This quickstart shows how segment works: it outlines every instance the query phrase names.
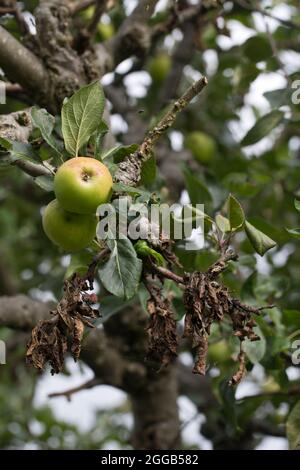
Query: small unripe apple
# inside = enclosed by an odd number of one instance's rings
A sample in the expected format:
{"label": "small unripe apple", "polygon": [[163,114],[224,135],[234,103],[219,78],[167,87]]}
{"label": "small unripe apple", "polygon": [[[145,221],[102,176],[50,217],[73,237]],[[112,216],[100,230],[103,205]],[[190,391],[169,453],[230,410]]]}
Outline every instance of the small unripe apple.
{"label": "small unripe apple", "polygon": [[159,53],[158,55],[154,56],[151,60],[149,67],[149,72],[154,82],[156,82],[160,83],[164,81],[168,74],[171,66],[171,60],[170,56],[166,53]]}
{"label": "small unripe apple", "polygon": [[185,144],[188,149],[190,149],[195,159],[201,164],[206,165],[210,163],[214,158],[216,150],[216,146],[214,141],[211,137],[204,133],[199,131],[196,131],[189,133],[185,140]]}
{"label": "small unripe apple", "polygon": [[81,12],[81,16],[86,20],[88,20],[88,21],[92,19],[94,15],[95,7],[93,6],[91,6],[85,9]]}
{"label": "small unripe apple", "polygon": [[95,213],[98,206],[108,201],[111,194],[113,181],[110,173],[107,167],[96,159],[88,157],[76,157],[67,161],[60,166],[54,178],[54,189],[56,197],[62,207],[67,211],[79,214],[86,214]]}
{"label": "small unripe apple", "polygon": [[64,211],[56,199],[48,204],[43,214],[42,221],[44,231],[50,240],[56,245],[68,252],[73,252],[81,250],[90,244],[96,235],[97,217],[92,214],[77,214]]}

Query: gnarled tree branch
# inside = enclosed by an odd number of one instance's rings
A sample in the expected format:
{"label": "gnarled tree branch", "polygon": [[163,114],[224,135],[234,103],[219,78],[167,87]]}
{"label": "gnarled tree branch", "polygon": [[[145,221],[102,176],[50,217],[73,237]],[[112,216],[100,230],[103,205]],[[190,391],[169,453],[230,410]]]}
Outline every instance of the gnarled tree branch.
{"label": "gnarled tree branch", "polygon": [[150,158],[155,145],[161,137],[173,124],[179,112],[180,112],[204,89],[208,82],[206,77],[202,77],[201,79],[191,85],[182,96],[175,101],[171,107],[155,126],[154,128],[147,133],[142,143],[135,152],[126,157],[124,161],[120,163],[119,168],[115,176],[116,180],[125,184],[133,186],[136,186],[140,180],[142,164]]}

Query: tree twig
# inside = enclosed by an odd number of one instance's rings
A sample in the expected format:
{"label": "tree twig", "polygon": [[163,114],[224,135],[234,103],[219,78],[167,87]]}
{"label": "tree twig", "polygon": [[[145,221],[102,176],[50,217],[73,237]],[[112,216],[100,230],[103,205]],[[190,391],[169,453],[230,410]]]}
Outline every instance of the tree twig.
{"label": "tree twig", "polygon": [[287,27],[295,29],[300,30],[300,24],[298,24],[292,21],[288,20],[282,19],[276,16],[262,8],[256,3],[254,6],[249,4],[247,1],[241,0],[236,0],[233,2],[249,11],[254,12],[258,12],[264,15],[265,16],[270,18],[286,26]]}
{"label": "tree twig", "polygon": [[33,177],[46,176],[48,176],[52,174],[51,170],[49,169],[45,166],[41,164],[36,164],[32,162],[20,159],[13,162],[12,165],[16,166],[20,169],[25,173]]}
{"label": "tree twig", "polygon": [[17,23],[22,34],[26,34],[30,33],[30,29],[19,6],[19,4],[17,0],[12,0],[13,6],[13,13],[15,17]]}
{"label": "tree twig", "polygon": [[204,88],[208,82],[206,77],[202,77],[201,79],[191,85],[188,89],[179,99],[175,101],[170,110],[167,112],[153,129],[154,130],[149,131],[146,137],[140,147],[140,153],[147,155],[152,149],[156,143],[160,138],[174,123],[178,113],[188,106],[188,105]]}
{"label": "tree twig", "polygon": [[290,79],[288,74],[285,69],[285,66],[280,57],[276,42],[271,32],[266,16],[263,11],[259,10],[261,13],[265,26],[266,32],[273,55],[278,64],[282,71],[285,78],[286,78],[288,84],[290,81]]}
{"label": "tree twig", "polygon": [[300,393],[300,385],[297,385],[287,390],[279,390],[271,392],[265,392],[259,393],[255,395],[247,395],[239,399],[238,401],[241,402],[245,400],[261,398],[268,398],[270,399],[274,397],[289,397],[298,396]]}
{"label": "tree twig", "polygon": [[88,268],[86,276],[90,283],[93,283],[95,275],[95,273],[98,263],[102,260],[110,253],[110,249],[106,247],[97,254],[93,259]]}
{"label": "tree twig", "polygon": [[15,8],[14,7],[10,7],[6,6],[8,7],[0,7],[0,15],[13,14],[14,14],[15,10]]}
{"label": "tree twig", "polygon": [[182,285],[184,284],[184,280],[182,276],[178,275],[175,273],[166,268],[159,266],[158,266],[153,263],[152,265],[151,265],[153,269],[159,276],[164,278],[169,279],[177,283]]}

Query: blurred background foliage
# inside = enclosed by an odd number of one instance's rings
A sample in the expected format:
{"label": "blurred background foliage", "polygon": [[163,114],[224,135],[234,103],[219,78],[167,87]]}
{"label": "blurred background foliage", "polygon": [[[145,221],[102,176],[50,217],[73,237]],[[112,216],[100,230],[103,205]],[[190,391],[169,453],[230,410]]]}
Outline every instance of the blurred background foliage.
{"label": "blurred background foliage", "polygon": [[[300,436],[299,415],[300,377],[299,368],[291,364],[291,341],[300,337],[300,239],[286,230],[300,227],[300,213],[295,209],[294,200],[300,197],[300,103],[292,100],[293,84],[300,76],[299,5],[297,1],[272,0],[261,2],[225,2],[222,13],[208,12],[194,33],[192,57],[183,69],[177,95],[202,73],[208,76],[209,84],[205,92],[180,115],[166,142],[169,151],[176,154],[178,167],[188,189],[201,204],[205,193],[207,211],[211,217],[220,212],[224,214],[224,204],[230,192],[240,201],[248,220],[274,240],[278,244],[260,259],[242,232],[233,241],[240,258],[223,276],[223,281],[235,295],[253,305],[274,303],[277,307],[263,313],[257,322],[262,342],[247,346],[249,376],[237,391],[225,388],[224,384],[234,371],[238,341],[230,335],[230,326],[215,327],[210,338],[209,363],[208,373],[218,405],[201,411],[206,421],[195,430],[216,448],[223,448],[224,433],[234,449],[250,432],[252,448],[260,444],[265,434],[285,438],[287,419],[290,443],[295,441],[295,432]],[[36,406],[34,401],[35,391],[42,379],[24,365],[24,335],[1,328],[0,337],[8,342],[8,364],[0,367],[0,448],[7,448],[87,449],[104,448],[112,442],[119,448],[129,448],[129,425],[122,417],[130,412],[126,401],[118,408],[99,411],[87,432],[58,418],[55,413],[55,405]],[[70,257],[58,252],[45,236],[41,227],[41,210],[53,197],[44,191],[29,177],[13,167],[2,167],[0,171],[0,294],[5,295],[24,293],[41,300],[58,300]],[[168,104],[162,102],[162,94],[171,69],[174,53],[183,41],[184,33],[177,28],[155,43],[149,58],[141,63],[130,62],[103,78],[104,89],[113,85],[126,94],[130,106],[147,124]],[[130,0],[116,3],[101,19],[95,39],[98,43],[112,38],[132,6]],[[205,270],[218,256],[208,242],[204,249],[196,252],[186,252],[178,247],[177,253],[186,271]],[[126,115],[120,115],[112,104],[112,130],[118,142],[127,143],[127,133],[134,134]],[[174,190],[158,168],[158,178],[148,189],[158,192],[165,201],[174,201]],[[1,105],[0,112],[4,114],[27,107],[27,103],[16,97],[8,96],[7,103]],[[20,34],[13,15],[1,15],[0,23],[18,38]],[[75,15],[74,28],[80,28],[90,20],[93,10],[92,6]],[[182,317],[183,307],[178,293],[170,282],[165,288],[173,291],[173,302],[178,318]],[[166,19],[167,1],[151,19],[153,27]],[[265,429],[247,430],[247,424],[252,417],[263,420]],[[24,0],[22,7],[30,19],[38,2]],[[187,199],[187,190],[179,183],[181,201]],[[183,345],[183,360],[190,361],[190,350]],[[259,8],[264,9],[271,17],[260,14]],[[45,145],[45,156],[50,149]],[[199,396],[193,402],[198,405]]]}

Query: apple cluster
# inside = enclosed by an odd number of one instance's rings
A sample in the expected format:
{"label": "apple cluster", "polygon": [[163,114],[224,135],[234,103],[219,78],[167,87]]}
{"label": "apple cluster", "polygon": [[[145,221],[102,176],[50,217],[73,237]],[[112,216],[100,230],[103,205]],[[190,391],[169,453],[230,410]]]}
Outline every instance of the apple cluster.
{"label": "apple cluster", "polygon": [[78,251],[89,245],[95,237],[97,222],[96,210],[99,205],[108,201],[111,195],[113,181],[110,173],[108,169],[104,164],[93,158],[89,157],[74,157],[62,164],[56,173],[54,180],[54,190],[56,199],[49,203],[44,212],[42,221],[44,230],[49,239],[64,250],[70,252]]}

